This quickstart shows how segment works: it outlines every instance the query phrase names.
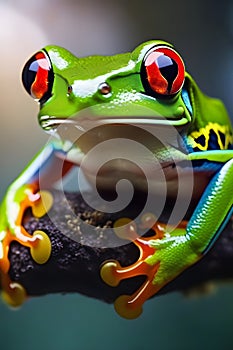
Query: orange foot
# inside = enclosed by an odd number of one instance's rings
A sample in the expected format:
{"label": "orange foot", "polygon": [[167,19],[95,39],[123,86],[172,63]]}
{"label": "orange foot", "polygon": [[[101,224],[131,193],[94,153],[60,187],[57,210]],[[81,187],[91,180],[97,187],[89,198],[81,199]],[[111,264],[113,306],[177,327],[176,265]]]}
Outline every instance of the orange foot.
{"label": "orange foot", "polygon": [[[156,285],[153,284],[154,277],[159,269],[159,263],[152,265],[147,263],[147,258],[154,255],[156,249],[150,244],[152,240],[163,238],[166,232],[167,227],[164,223],[155,222],[154,218],[153,214],[149,214],[143,218],[142,226],[150,228],[156,233],[151,237],[140,237],[137,233],[137,229],[136,224],[129,219],[121,219],[116,223],[117,231],[117,235],[132,241],[139,249],[139,257],[137,261],[128,267],[121,267],[120,263],[116,260],[110,261],[106,261],[103,265],[100,272],[102,278],[104,282],[113,287],[117,286],[120,282],[122,280],[140,275],[144,275],[147,277],[145,281],[138,290],[137,290],[131,295],[122,295],[115,300],[114,306],[117,313],[124,318],[131,319],[137,318],[142,312],[142,307],[143,303],[161,289]],[[187,224],[184,220],[179,227],[184,229]],[[150,223],[154,221],[155,223],[151,227]],[[123,229],[119,229],[120,225]]]}
{"label": "orange foot", "polygon": [[31,207],[33,215],[38,218],[43,216],[48,212],[52,205],[53,201],[52,195],[48,191],[35,192],[35,188],[32,186],[26,186],[14,192],[8,192],[0,208],[0,277],[2,293],[2,297],[6,303],[12,306],[17,306],[21,305],[26,297],[26,293],[23,287],[18,283],[12,282],[8,274],[10,267],[10,262],[8,256],[10,245],[12,241],[15,241],[26,247],[30,248],[31,257],[39,264],[43,264],[49,259],[51,252],[51,243],[49,238],[45,232],[41,231],[35,231],[32,236],[23,228],[22,223],[24,214],[26,209]]}

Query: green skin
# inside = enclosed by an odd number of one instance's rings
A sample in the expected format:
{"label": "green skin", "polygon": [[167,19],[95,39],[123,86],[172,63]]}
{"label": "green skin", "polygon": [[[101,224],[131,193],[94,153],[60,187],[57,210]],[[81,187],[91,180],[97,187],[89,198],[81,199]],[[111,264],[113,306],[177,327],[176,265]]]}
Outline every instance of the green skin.
{"label": "green skin", "polygon": [[[226,111],[222,103],[218,100],[207,97],[199,89],[189,74],[185,72],[185,85],[189,95],[192,113],[182,95],[182,89],[175,95],[167,99],[151,96],[146,93],[141,78],[140,71],[143,60],[147,52],[156,45],[165,45],[172,47],[169,43],[154,40],[142,44],[132,52],[109,57],[97,56],[82,58],[77,58],[65,49],[54,46],[48,46],[44,49],[50,59],[54,74],[54,79],[51,97],[41,105],[38,117],[40,124],[44,130],[49,132],[62,124],[67,125],[74,123],[84,128],[90,128],[88,122],[95,126],[117,123],[123,125],[131,121],[135,125],[143,125],[143,118],[148,127],[165,127],[171,125],[186,131],[181,134],[189,154],[176,149],[171,146],[169,150],[174,159],[188,160],[194,163],[194,173],[205,172],[205,168],[195,167],[196,162],[204,160],[206,164],[214,164],[213,169],[208,172],[208,183],[205,182],[194,202],[195,206],[186,229],[175,228],[172,232],[163,238],[150,241],[150,246],[156,248],[155,253],[145,261],[150,265],[154,265],[160,262],[159,268],[154,277],[153,284],[158,286],[158,290],[181,273],[184,269],[193,264],[206,252],[218,236],[231,215],[232,207],[233,152],[230,144],[224,149],[220,149],[219,145],[205,150],[195,148],[192,143],[195,132],[201,132],[211,123],[218,126],[225,126],[229,135],[224,136],[231,138],[231,125]],[[36,156],[28,166],[9,188],[6,194],[1,208],[0,225],[0,243],[4,241],[6,231],[9,230],[13,236],[21,227],[16,221],[23,196],[26,196],[24,188],[38,182],[40,172],[40,187],[48,187],[61,176],[60,172],[51,171],[52,165],[62,159],[68,160],[77,165],[90,147],[92,140],[87,139],[83,143],[78,141],[67,150],[67,142],[55,142],[48,145]],[[155,156],[162,162],[166,160],[166,150],[160,148],[158,152],[154,149]],[[110,87],[109,93],[103,92],[100,85],[106,82]],[[163,117],[162,122],[158,115]],[[71,85],[72,91],[68,90]]]}

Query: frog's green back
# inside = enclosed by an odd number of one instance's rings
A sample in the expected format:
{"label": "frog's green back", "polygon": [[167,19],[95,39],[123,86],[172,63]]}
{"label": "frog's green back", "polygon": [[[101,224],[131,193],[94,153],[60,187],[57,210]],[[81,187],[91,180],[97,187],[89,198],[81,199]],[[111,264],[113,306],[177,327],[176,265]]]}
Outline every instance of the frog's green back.
{"label": "frog's green back", "polygon": [[212,98],[204,94],[193,80],[189,74],[187,74],[187,78],[190,82],[189,93],[192,101],[193,111],[193,120],[189,127],[187,134],[190,143],[195,151],[204,151],[218,149],[231,149],[233,144],[232,127],[230,119],[224,104],[220,99]]}

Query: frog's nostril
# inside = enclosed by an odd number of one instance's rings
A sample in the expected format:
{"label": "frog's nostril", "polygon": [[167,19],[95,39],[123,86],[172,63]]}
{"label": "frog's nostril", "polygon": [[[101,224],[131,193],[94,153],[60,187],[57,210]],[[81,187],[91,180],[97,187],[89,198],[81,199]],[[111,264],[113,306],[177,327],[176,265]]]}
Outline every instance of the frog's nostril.
{"label": "frog's nostril", "polygon": [[111,93],[111,87],[108,83],[104,82],[100,84],[98,88],[98,91],[103,95],[107,95]]}

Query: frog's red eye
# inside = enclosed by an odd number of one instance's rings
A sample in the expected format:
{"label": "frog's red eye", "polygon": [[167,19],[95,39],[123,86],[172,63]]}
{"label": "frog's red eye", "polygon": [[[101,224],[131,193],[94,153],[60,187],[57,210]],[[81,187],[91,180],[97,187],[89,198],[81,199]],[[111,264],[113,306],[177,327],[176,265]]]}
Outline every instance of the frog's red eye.
{"label": "frog's red eye", "polygon": [[23,84],[27,92],[35,99],[41,102],[45,102],[51,95],[52,87],[54,76],[49,58],[47,56],[42,50],[31,57],[25,65],[22,74],[22,78]]}
{"label": "frog's red eye", "polygon": [[145,89],[147,93],[154,95],[166,96],[170,96],[176,94],[182,88],[185,78],[185,69],[183,61],[178,53],[173,49],[169,47],[165,46],[158,46],[151,49],[146,55],[143,62],[142,67],[142,81]]}

